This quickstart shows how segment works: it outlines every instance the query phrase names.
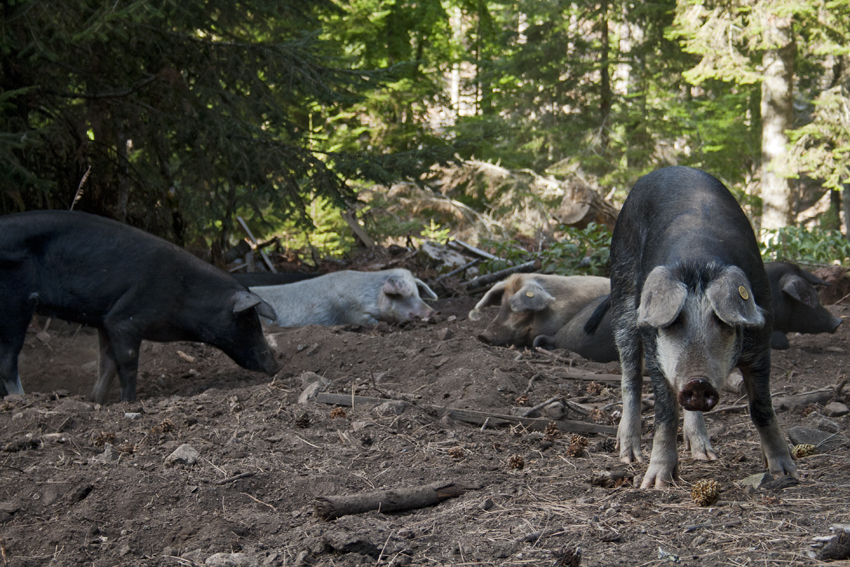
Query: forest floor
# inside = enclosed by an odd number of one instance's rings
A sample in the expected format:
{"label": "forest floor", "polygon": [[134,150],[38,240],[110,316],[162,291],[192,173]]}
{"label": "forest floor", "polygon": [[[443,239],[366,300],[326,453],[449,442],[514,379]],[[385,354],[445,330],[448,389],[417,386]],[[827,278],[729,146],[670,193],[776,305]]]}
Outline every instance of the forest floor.
{"label": "forest floor", "polygon": [[[374,327],[306,327],[270,333],[284,368],[273,379],[240,368],[216,348],[194,343],[143,344],[136,403],[113,402],[99,407],[87,399],[96,375],[96,332],[54,320],[46,334],[30,333],[20,359],[25,394],[0,400],[0,546],[3,567],[54,565],[134,566],[167,565],[349,566],[360,565],[579,565],[586,565],[816,565],[824,542],[838,524],[850,524],[850,462],[846,432],[850,417],[830,417],[840,432],[813,455],[798,460],[801,482],[750,489],[740,481],[764,471],[758,437],[739,396],[722,392],[721,411],[705,416],[719,460],[699,463],[680,447],[680,480],[668,490],[638,490],[646,464],[623,465],[612,450],[619,398],[618,384],[604,381],[619,372],[618,363],[597,364],[563,352],[546,353],[487,346],[475,338],[495,313],[494,307],[477,323],[466,318],[476,299],[463,297],[438,300],[436,321]],[[791,349],[773,353],[772,390],[778,397],[826,388],[841,382],[850,362],[850,322],[833,335],[790,336]],[[522,425],[467,424],[441,408],[510,415],[524,394],[530,407],[555,397],[565,400],[568,418],[609,433],[587,434],[587,450],[577,451],[570,432],[547,436]],[[368,511],[325,521],[314,510],[317,499],[436,484],[454,484],[463,493],[431,506],[394,512]],[[328,393],[398,400],[394,405],[355,400],[354,407],[339,407],[314,400],[298,403],[303,390],[323,376]],[[812,426],[828,409],[806,404],[778,410],[782,431]],[[716,479],[722,491],[715,505],[700,507],[690,494],[699,479]],[[652,432],[652,409],[644,411],[644,452],[648,458]],[[182,459],[172,454],[184,444],[195,449]],[[837,316],[848,316],[846,305],[830,307]],[[587,381],[587,374],[599,374],[600,382]],[[840,389],[834,400],[846,402]]]}

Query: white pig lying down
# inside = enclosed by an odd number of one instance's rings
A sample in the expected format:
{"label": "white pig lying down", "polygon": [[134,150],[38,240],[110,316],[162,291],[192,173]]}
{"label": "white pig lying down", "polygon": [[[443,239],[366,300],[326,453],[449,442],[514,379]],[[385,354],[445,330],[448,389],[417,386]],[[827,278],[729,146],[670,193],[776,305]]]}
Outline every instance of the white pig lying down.
{"label": "white pig lying down", "polygon": [[374,325],[382,321],[401,323],[417,317],[427,320],[436,312],[420,299],[420,291],[430,299],[437,299],[437,295],[422,281],[414,277],[410,271],[405,269],[393,269],[375,272],[341,271],[327,274],[308,280],[282,285],[250,287],[251,291],[273,306],[277,317],[276,321],[263,318],[263,321],[282,327],[297,327],[309,325],[342,325],[347,324]]}

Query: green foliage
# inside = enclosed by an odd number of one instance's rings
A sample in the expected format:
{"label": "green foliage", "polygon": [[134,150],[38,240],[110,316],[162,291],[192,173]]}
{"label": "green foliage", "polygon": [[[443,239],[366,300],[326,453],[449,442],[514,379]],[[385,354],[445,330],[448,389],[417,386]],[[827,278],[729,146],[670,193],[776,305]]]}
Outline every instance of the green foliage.
{"label": "green foliage", "polygon": [[559,240],[531,253],[514,240],[498,241],[484,241],[483,244],[493,252],[501,260],[489,260],[481,264],[482,271],[489,273],[501,270],[511,266],[537,259],[541,260],[543,273],[563,275],[604,275],[607,270],[607,265],[610,252],[611,234],[605,227],[590,223],[586,228],[560,227],[562,235]]}
{"label": "green foliage", "polygon": [[430,219],[429,225],[425,226],[421,232],[422,239],[431,240],[439,243],[444,244],[448,241],[451,230],[450,228],[443,228],[432,219]]}
{"label": "green foliage", "polygon": [[838,230],[816,229],[808,230],[802,227],[789,226],[778,229],[762,230],[760,236],[760,246],[762,258],[766,261],[788,261],[802,263],[829,264],[838,262],[846,265],[850,260],[850,243]]}
{"label": "green foliage", "polygon": [[793,155],[797,166],[810,175],[821,180],[824,187],[840,190],[850,181],[850,93],[844,86],[838,86],[821,93],[813,103],[815,108],[812,122],[789,133],[795,146]]}
{"label": "green foliage", "polygon": [[[362,114],[349,112],[395,79],[398,68],[359,59],[337,38],[324,34],[327,22],[346,13],[331,0],[166,0],[156,3],[135,0],[99,1],[28,0],[4,4],[0,32],[0,208],[4,212],[33,208],[67,208],[88,165],[93,167],[78,208],[124,220],[180,242],[209,237],[214,229],[225,243],[238,214],[258,221],[258,236],[279,222],[293,223],[301,229],[312,229],[309,201],[318,196],[339,208],[356,199],[350,180],[385,182],[419,177],[434,164],[450,162],[454,150],[446,141],[422,135],[403,143],[364,145],[358,138],[366,130]],[[347,144],[339,144],[332,134],[343,125],[358,136]],[[401,15],[410,16],[400,4]]]}

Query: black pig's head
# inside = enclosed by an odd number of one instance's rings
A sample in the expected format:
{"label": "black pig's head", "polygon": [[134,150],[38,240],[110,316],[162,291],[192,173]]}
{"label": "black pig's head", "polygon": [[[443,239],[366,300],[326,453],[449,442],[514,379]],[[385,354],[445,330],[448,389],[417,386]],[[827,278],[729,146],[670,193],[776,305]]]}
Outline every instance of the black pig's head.
{"label": "black pig's head", "polygon": [[755,302],[749,281],[741,269],[734,266],[711,266],[698,273],[681,268],[659,266],[653,269],[645,281],[638,311],[638,326],[655,328],[657,359],[662,371],[685,409],[693,411],[707,411],[713,408],[719,400],[718,390],[729,373],[736,365],[741,352],[743,329],[765,326],[765,315]]}

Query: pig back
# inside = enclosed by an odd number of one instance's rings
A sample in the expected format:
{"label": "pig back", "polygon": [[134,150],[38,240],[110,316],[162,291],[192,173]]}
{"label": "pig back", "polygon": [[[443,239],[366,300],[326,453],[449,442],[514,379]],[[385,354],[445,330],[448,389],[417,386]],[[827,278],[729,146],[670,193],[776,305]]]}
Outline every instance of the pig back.
{"label": "pig back", "polygon": [[613,235],[610,260],[613,298],[626,294],[634,300],[639,300],[644,280],[654,268],[661,265],[722,266],[736,265],[743,270],[752,287],[756,304],[764,310],[766,318],[772,321],[772,305],[769,286],[753,229],[735,198],[723,184],[711,175],[691,168],[676,166],[655,171],[641,178],[631,191],[618,218]]}
{"label": "pig back", "polygon": [[104,316],[123,301],[130,302],[140,325],[149,312],[169,312],[172,324],[186,303],[202,302],[204,297],[220,298],[220,291],[231,293],[243,288],[224,273],[173,244],[140,230],[109,219],[81,212],[57,211],[33,211],[0,218],[0,243],[6,250],[15,250],[25,258],[11,269],[7,263],[4,270],[36,303],[38,312],[96,326],[102,324]]}

